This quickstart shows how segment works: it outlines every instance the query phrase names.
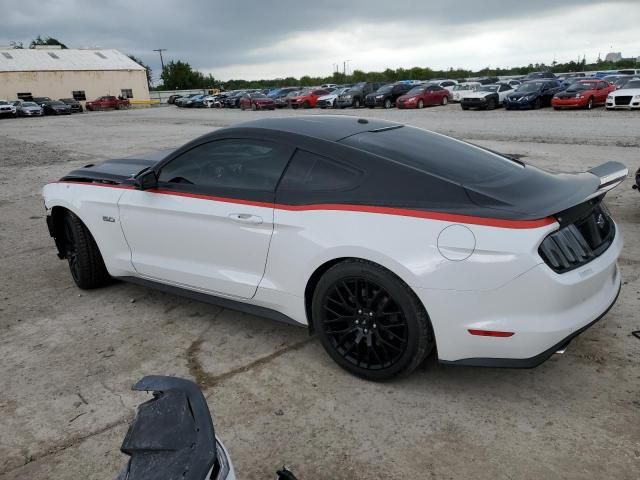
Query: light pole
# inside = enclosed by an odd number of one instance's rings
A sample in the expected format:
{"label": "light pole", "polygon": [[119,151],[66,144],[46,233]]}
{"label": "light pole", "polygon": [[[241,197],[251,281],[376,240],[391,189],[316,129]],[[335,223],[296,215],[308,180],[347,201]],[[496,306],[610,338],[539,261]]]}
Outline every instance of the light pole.
{"label": "light pole", "polygon": [[158,52],[160,56],[161,65],[162,71],[163,74],[164,72],[164,64],[163,59],[162,52],[168,50],[166,49],[161,48],[159,49],[155,49],[152,51]]}

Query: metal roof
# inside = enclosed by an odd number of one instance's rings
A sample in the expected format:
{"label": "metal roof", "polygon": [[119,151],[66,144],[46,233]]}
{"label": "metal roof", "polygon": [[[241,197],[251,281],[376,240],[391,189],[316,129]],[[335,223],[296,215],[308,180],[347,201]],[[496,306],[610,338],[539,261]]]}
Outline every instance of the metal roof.
{"label": "metal roof", "polygon": [[0,49],[0,72],[52,71],[90,71],[113,70],[144,70],[144,68],[119,51],[111,49]]}

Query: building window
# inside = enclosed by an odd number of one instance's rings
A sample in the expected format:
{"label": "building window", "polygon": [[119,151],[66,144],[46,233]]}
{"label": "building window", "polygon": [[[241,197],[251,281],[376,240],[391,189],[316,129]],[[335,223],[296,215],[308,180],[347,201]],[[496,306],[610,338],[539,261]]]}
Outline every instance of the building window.
{"label": "building window", "polygon": [[7,52],[3,52],[3,56],[8,59],[13,59],[12,55],[11,55]]}
{"label": "building window", "polygon": [[74,91],[73,90],[72,95],[75,101],[85,101],[86,99],[85,91]]}
{"label": "building window", "polygon": [[126,99],[134,98],[133,97],[132,89],[121,89],[121,96]]}
{"label": "building window", "polygon": [[17,98],[21,100],[30,101],[31,101],[33,97],[31,92],[24,92],[20,93],[17,93]]}
{"label": "building window", "polygon": [[51,52],[47,52],[50,57],[55,59],[59,59],[59,58],[55,53]]}
{"label": "building window", "polygon": [[103,59],[106,59],[107,58],[103,53],[99,52],[94,52],[97,56]]}

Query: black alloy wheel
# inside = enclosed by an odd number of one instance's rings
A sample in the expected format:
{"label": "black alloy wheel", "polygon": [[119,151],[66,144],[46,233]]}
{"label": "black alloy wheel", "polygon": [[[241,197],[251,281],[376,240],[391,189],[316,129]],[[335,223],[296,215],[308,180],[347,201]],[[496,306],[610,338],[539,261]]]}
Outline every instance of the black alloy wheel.
{"label": "black alloy wheel", "polygon": [[347,260],[331,268],[321,279],[314,294],[312,309],[313,322],[325,349],[339,365],[354,374],[372,380],[381,380],[412,371],[422,362],[433,346],[433,335],[426,312],[415,295],[404,282],[391,273],[372,263],[359,260]]}

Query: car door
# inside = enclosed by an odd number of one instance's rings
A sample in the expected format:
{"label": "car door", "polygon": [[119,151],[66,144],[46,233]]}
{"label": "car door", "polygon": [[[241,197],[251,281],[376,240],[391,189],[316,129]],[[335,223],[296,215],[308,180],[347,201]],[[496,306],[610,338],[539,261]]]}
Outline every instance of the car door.
{"label": "car door", "polygon": [[502,105],[507,95],[513,91],[513,89],[510,85],[504,84],[503,84],[499,86],[498,91],[499,103]]}
{"label": "car door", "polygon": [[192,289],[231,297],[252,298],[263,275],[273,228],[273,215],[275,187],[292,153],[292,149],[274,142],[251,138],[229,138],[202,143],[178,155],[158,168],[158,186],[149,190],[128,190],[121,198],[119,205],[121,225],[130,248],[133,267],[142,277]]}
{"label": "car door", "polygon": [[424,93],[424,97],[425,105],[435,105],[439,103],[437,91],[438,87],[431,85],[426,87]]}

